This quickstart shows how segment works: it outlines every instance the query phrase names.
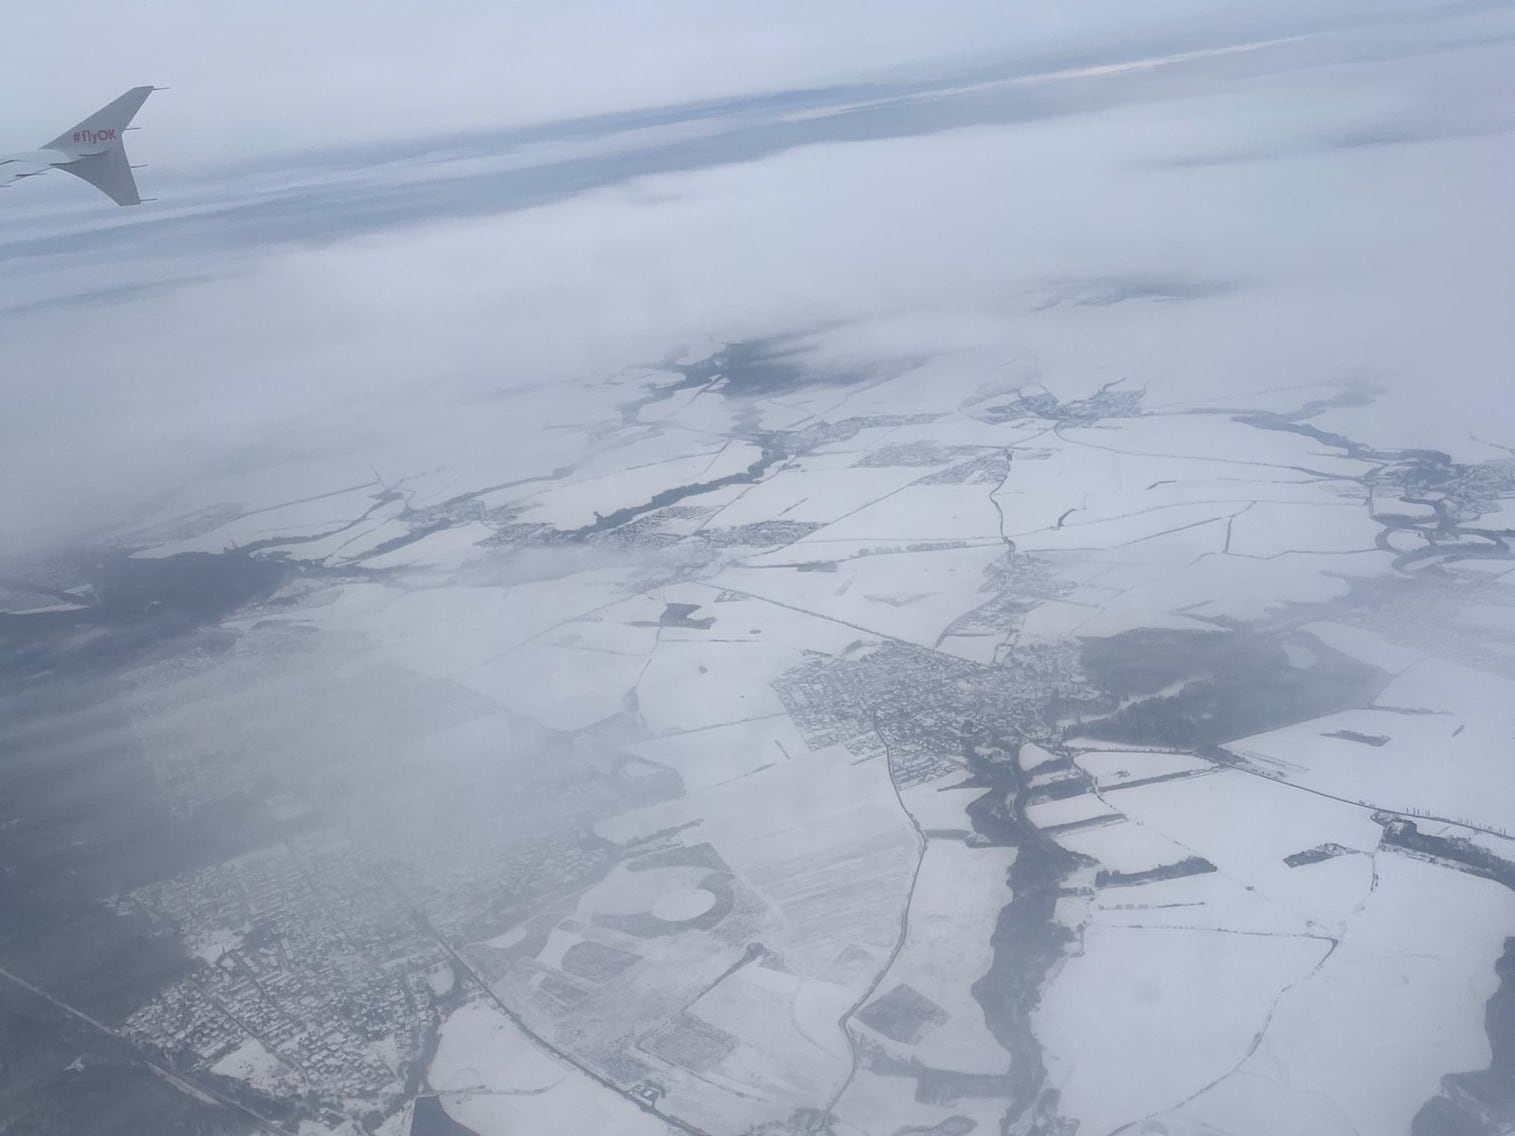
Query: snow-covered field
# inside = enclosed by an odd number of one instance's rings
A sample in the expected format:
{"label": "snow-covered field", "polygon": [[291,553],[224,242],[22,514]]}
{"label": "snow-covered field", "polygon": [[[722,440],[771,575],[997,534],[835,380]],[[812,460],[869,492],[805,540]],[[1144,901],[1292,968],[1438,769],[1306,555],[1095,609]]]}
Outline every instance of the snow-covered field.
{"label": "snow-covered field", "polygon": [[1309,974],[1331,950],[1328,942],[1305,938],[1230,934],[1163,928],[1088,928],[1083,935],[1082,952],[1067,962],[1045,994],[1036,1015],[1038,1037],[1042,1040],[1052,1083],[1063,1094],[1062,1110],[1090,1132],[1111,1133],[1124,1125],[1173,1109],[1244,1062],[1280,993]]}
{"label": "snow-covered field", "polygon": [[1247,1136],[1276,1132],[1281,1121],[1310,1136],[1347,1136],[1352,1133],[1408,1131],[1416,1113],[1437,1091],[1441,1068],[1472,1069],[1487,1066],[1490,1047],[1481,1027],[1484,1007],[1498,983],[1487,963],[1489,944],[1515,932],[1515,910],[1501,885],[1396,855],[1378,855],[1374,888],[1321,965],[1281,992],[1270,1013],[1251,1019],[1259,1030],[1245,1058],[1228,1076],[1176,1109],[1176,1118]]}
{"label": "snow-covered field", "polygon": [[[1032,414],[995,426],[944,405],[930,422],[868,426],[774,465],[759,478],[649,509],[659,540],[611,551],[579,536],[535,547],[510,525],[571,530],[695,482],[744,473],[760,454],[754,445],[709,446],[710,399],[654,401],[659,430],[587,454],[575,472],[480,494],[481,509],[438,522],[424,511],[480,489],[467,475],[417,477],[406,497],[375,505],[372,486],[231,521],[196,537],[142,550],[147,557],[276,536],[268,551],[346,577],[296,576],[271,605],[230,623],[244,638],[230,660],[139,675],[133,727],[189,802],[209,784],[197,739],[234,734],[243,777],[279,776],[297,815],[387,816],[382,845],[465,943],[471,999],[447,1013],[425,1081],[449,1116],[483,1136],[534,1130],[661,1132],[674,1120],[715,1136],[829,1106],[846,1136],[992,1128],[1017,1106],[1012,1064],[977,984],[993,971],[1019,848],[981,838],[975,810],[1007,787],[972,771],[951,710],[907,758],[888,752],[884,736],[923,728],[934,696],[982,683],[1088,683],[1075,664],[1040,662],[1071,644],[1145,628],[1181,632],[1305,613],[1276,654],[1285,671],[1351,664],[1383,677],[1361,703],[1198,750],[1112,737],[1066,742],[1050,720],[1022,717],[1023,820],[1075,859],[1046,917],[1068,936],[1026,1018],[1063,1116],[1101,1134],[1140,1122],[1263,1134],[1281,1117],[1304,1135],[1401,1131],[1447,1073],[1485,1061],[1481,1014],[1507,921],[1498,884],[1382,848],[1383,810],[1468,825],[1500,856],[1515,801],[1507,768],[1512,678],[1451,660],[1360,611],[1350,622],[1327,617],[1360,584],[1392,573],[1359,481],[1365,464],[1296,435],[1204,414],[1122,417],[1052,430]],[[452,897],[508,883],[503,866],[538,839],[611,853],[565,890],[463,911]],[[251,1039],[219,1057],[214,1072],[281,1092],[298,1074]],[[209,924],[190,943],[208,966],[241,950],[241,937]],[[866,688],[891,650],[921,669],[884,696]],[[1123,702],[1182,697],[1206,677],[1193,675]],[[365,691],[361,718],[334,722],[325,707]],[[1474,609],[1481,635],[1500,635],[1504,605]],[[456,857],[435,883],[427,857]],[[1369,1045],[1378,1064],[1343,1058]],[[866,396],[887,406],[888,382]]]}
{"label": "snow-covered field", "polygon": [[1515,779],[1510,776],[1510,738],[1515,735],[1515,681],[1438,658],[1410,664],[1384,688],[1374,704],[1229,743],[1230,750],[1285,781],[1342,799],[1400,813],[1419,813],[1495,831],[1506,831],[1515,825]]}

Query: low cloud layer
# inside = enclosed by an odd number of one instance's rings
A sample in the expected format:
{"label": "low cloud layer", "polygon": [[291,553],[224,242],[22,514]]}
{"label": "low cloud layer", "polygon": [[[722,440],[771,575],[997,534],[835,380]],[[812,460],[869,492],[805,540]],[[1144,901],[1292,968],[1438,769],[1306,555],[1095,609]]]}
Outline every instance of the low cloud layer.
{"label": "low cloud layer", "polygon": [[[235,178],[173,181],[180,198],[128,217],[60,206],[0,235],[5,407],[0,465],[8,485],[0,525],[22,548],[108,530],[217,470],[265,467],[316,492],[378,469],[400,473],[524,443],[508,408],[478,401],[499,391],[555,383],[570,401],[575,379],[654,361],[683,346],[824,329],[834,350],[874,356],[956,354],[1076,395],[1120,377],[1147,387],[1155,404],[1322,383],[1364,383],[1386,392],[1354,425],[1374,442],[1478,449],[1473,434],[1510,445],[1489,408],[1508,407],[1515,241],[1508,203],[1515,176],[1509,137],[1515,63],[1507,17],[1469,8],[1452,18],[1406,24],[1380,20],[1265,48],[1026,83],[1010,72],[985,80],[818,99],[802,113],[754,101],[592,135],[418,147],[396,165],[264,166]],[[1031,20],[1027,40],[1095,53],[1119,28],[1154,35],[1157,25],[1078,28]],[[647,102],[718,92],[709,85],[647,92]],[[158,147],[175,138],[173,120],[152,123]],[[1267,32],[1227,8],[1238,32]]]}

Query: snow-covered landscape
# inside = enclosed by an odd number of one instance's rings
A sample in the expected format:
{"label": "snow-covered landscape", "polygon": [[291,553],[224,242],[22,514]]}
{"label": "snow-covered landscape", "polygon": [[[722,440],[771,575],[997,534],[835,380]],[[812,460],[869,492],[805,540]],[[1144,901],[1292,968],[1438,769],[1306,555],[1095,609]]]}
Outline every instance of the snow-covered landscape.
{"label": "snow-covered landscape", "polygon": [[[1466,227],[1510,172],[1508,113],[1489,109],[1515,73],[1500,14],[1467,7],[1240,41],[957,80],[690,109],[664,123],[596,121],[553,139],[446,149],[381,185],[409,208],[435,194],[431,225],[365,214],[206,284],[101,306],[87,334],[107,339],[158,303],[195,328],[159,372],[160,346],[125,340],[143,392],[104,391],[70,466],[50,451],[39,394],[17,393],[14,451],[44,492],[4,504],[32,545],[0,559],[0,744],[0,1010],[47,1043],[1,1044],[0,1132],[90,1131],[35,1101],[118,1102],[124,1131],[423,1136],[613,1133],[728,1136],[1498,1136],[1515,1116],[1515,423],[1508,392],[1508,264]],[[386,328],[360,379],[342,337],[276,356],[224,354],[209,307],[214,292],[266,299],[271,338],[306,326]],[[566,180],[496,208],[452,195],[541,169]],[[0,241],[0,256],[67,278],[72,251]],[[1409,334],[1478,272],[1462,293],[1467,336]],[[301,215],[272,181],[246,206],[276,229]],[[268,383],[211,399],[198,384],[222,365]],[[20,342],[54,317],[0,306]],[[121,274],[150,262],[123,227]],[[157,222],[191,241],[194,210]]]}
{"label": "snow-covered landscape", "polygon": [[[617,376],[579,421],[591,474],[560,469],[509,499],[423,474],[143,541],[132,559],[252,557],[279,569],[259,599],[224,620],[225,644],[143,660],[122,671],[131,729],[181,817],[276,784],[275,847],[121,894],[117,908],[176,925],[201,962],[125,1020],[124,1033],[260,1095],[314,1094],[329,1118],[435,1109],[482,1136],[529,1130],[931,1132],[1035,1123],[1039,1130],[1272,1133],[1407,1132],[1448,1075],[1489,1063],[1484,1013],[1515,918],[1508,739],[1515,733],[1515,638],[1494,618],[1475,636],[1429,615],[1452,595],[1515,612],[1515,561],[1462,567],[1460,532],[1515,495],[1515,462],[1428,467],[1424,454],[1366,450],[1295,415],[1146,407],[1114,389],[1070,406],[1041,388],[996,387],[969,361],[931,375],[939,409],[855,416],[852,389],[798,384],[782,393],[788,428],[755,428],[746,449],[780,456],[730,483],[705,485],[718,438],[769,407],[722,389],[731,378],[714,370],[689,416],[616,409],[627,386],[657,397],[687,386],[676,369]],[[1428,545],[1446,553],[1435,572],[1400,568],[1377,516],[1432,493],[1444,504]],[[297,1009],[333,997],[363,1000],[363,1027]],[[909,369],[866,388],[873,405],[919,383]],[[797,505],[762,519],[741,504],[756,494]],[[341,543],[384,511],[385,541]],[[622,446],[635,479],[605,474]],[[1076,611],[1052,633],[1043,605]],[[302,994],[310,967],[336,984]],[[1237,522],[1260,514],[1239,552]]]}

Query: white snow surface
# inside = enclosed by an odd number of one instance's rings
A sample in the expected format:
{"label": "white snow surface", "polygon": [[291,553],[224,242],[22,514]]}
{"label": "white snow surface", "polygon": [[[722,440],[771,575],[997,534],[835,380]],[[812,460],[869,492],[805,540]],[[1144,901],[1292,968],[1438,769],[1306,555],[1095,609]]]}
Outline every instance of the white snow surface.
{"label": "white snow surface", "polygon": [[[527,438],[502,454],[480,410],[436,408],[459,452],[410,454],[380,481],[326,479],[317,497],[290,495],[291,467],[263,487],[234,475],[197,488],[216,527],[142,549],[145,558],[259,543],[303,568],[275,599],[229,619],[226,654],[144,663],[132,678],[129,725],[157,780],[191,807],[221,790],[279,783],[278,815],[343,825],[341,840],[379,854],[449,944],[477,970],[460,991],[431,948],[419,977],[448,1011],[425,1079],[450,1116],[478,1132],[666,1132],[667,1124],[619,1094],[635,1092],[704,1132],[757,1130],[833,1102],[838,1136],[997,1129],[1008,1106],[1007,1054],[975,985],[993,969],[1019,849],[983,840],[965,809],[1003,804],[1072,856],[1048,909],[1068,935],[1026,1004],[1062,1114],[1092,1133],[1156,1123],[1171,1131],[1344,1136],[1403,1131],[1446,1074],[1488,1061],[1482,1018],[1511,907],[1495,883],[1384,847],[1382,809],[1502,856],[1515,803],[1508,756],[1515,718],[1507,576],[1463,565],[1444,575],[1478,596],[1448,619],[1392,611],[1395,553],[1425,537],[1401,533],[1384,550],[1380,517],[1411,506],[1366,488],[1372,463],[1303,430],[1268,428],[1216,408],[1041,417],[1054,390],[1079,399],[1090,392],[984,347],[864,379],[771,392],[663,391],[677,376],[648,366],[507,397]],[[1382,690],[1340,710],[1194,751],[1121,741],[1067,743],[1060,726],[1101,712],[1092,697],[1054,723],[1036,700],[1086,682],[1079,641],[1151,628],[1212,633],[1278,616],[1290,630],[1281,652],[1293,677],[1344,654],[1386,675]],[[987,772],[962,751],[974,684],[1006,697],[994,721],[1020,739],[1021,800]],[[255,1040],[220,1052],[215,1071],[255,1086],[289,1086],[290,1069]],[[185,945],[209,966],[237,964],[243,936],[217,911],[186,923]],[[890,1034],[865,1012],[902,986],[931,1006],[918,1029]],[[400,1032],[363,1046],[365,1058],[396,1072],[409,1057]],[[258,856],[298,876],[314,853],[294,842]],[[902,1069],[972,1076],[974,1092],[948,1093]],[[899,733],[936,731],[895,753],[883,720],[902,705]],[[1034,294],[1103,295],[1103,285],[1041,283]],[[815,334],[856,351],[857,327]],[[1087,319],[1059,300],[1052,321]]]}

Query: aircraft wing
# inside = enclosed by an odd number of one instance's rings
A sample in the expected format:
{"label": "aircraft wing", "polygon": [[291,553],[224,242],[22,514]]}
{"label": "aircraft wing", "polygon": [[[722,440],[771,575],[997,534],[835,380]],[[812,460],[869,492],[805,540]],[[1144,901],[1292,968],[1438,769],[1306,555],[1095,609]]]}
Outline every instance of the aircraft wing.
{"label": "aircraft wing", "polygon": [[120,205],[138,205],[141,200],[123,143],[123,135],[136,113],[155,88],[144,85],[130,90],[53,139],[42,150],[0,156],[0,188],[23,178],[38,175],[52,168],[61,169],[91,184]]}
{"label": "aircraft wing", "polygon": [[26,177],[37,176],[46,172],[51,167],[49,163],[39,161],[31,155],[0,155],[0,189],[7,186]]}

